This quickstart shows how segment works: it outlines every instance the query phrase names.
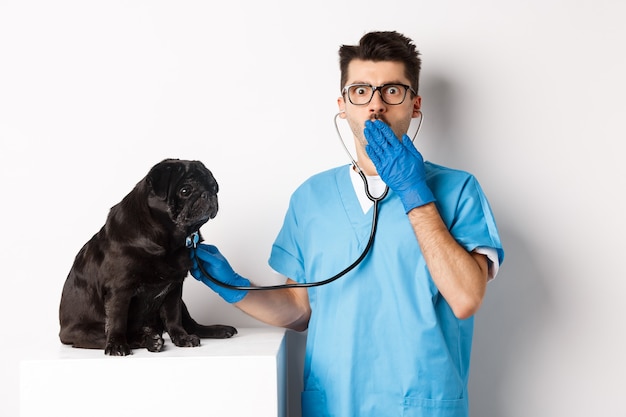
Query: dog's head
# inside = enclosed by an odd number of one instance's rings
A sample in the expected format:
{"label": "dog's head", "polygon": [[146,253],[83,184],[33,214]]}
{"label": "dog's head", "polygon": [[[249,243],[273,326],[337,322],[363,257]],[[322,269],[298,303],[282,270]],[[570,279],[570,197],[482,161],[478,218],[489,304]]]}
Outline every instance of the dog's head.
{"label": "dog's head", "polygon": [[148,203],[151,211],[167,216],[179,231],[189,234],[197,230],[210,219],[216,216],[218,209],[218,184],[212,174],[201,162],[175,159],[167,159],[152,167],[145,180],[149,190]]}

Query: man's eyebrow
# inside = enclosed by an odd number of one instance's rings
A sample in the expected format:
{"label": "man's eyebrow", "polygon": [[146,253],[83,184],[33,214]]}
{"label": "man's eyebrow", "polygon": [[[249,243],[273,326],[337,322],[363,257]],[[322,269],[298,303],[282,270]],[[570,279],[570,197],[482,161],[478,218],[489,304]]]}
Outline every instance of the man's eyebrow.
{"label": "man's eyebrow", "polygon": [[407,84],[406,82],[399,80],[394,80],[392,81],[388,81],[382,84],[382,85],[397,84],[403,85]]}

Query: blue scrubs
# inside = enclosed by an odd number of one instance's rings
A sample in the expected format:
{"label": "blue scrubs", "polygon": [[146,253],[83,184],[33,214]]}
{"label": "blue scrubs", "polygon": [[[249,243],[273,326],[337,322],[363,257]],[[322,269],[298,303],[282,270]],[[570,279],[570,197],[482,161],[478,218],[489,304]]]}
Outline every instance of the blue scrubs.
{"label": "blue scrubs", "polygon": [[[467,389],[474,319],[458,320],[433,282],[399,197],[391,191],[380,204],[379,222],[374,244],[369,254],[357,268],[333,283],[308,290],[312,310],[307,339],[302,400],[303,417],[363,417],[398,416],[465,417],[469,415]],[[273,269],[299,282],[323,281],[341,271],[360,255],[368,241],[372,219],[372,209],[363,214],[350,178],[348,165],[312,176],[294,192],[281,230],[273,246],[269,262]],[[491,209],[476,179],[467,173],[426,162],[427,181],[437,200],[436,204],[445,223],[458,242],[469,251],[479,247],[495,248],[501,263],[504,255]]]}

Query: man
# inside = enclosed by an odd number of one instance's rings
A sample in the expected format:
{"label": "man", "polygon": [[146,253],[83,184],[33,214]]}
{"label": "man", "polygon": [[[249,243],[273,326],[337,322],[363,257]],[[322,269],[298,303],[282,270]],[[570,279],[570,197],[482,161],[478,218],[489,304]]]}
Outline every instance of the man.
{"label": "man", "polygon": [[[358,257],[368,241],[372,209],[357,170],[361,169],[367,178],[369,193],[378,196],[388,186],[390,191],[380,204],[380,220],[373,247],[360,265],[337,281],[316,288],[292,288],[270,291],[241,291],[218,287],[193,268],[192,273],[240,309],[263,322],[300,331],[308,329],[302,401],[303,416],[434,416],[459,417],[468,415],[467,387],[474,315],[481,305],[488,280],[494,277],[504,255],[491,209],[476,179],[470,174],[425,162],[406,134],[412,118],[421,117],[418,89],[421,60],[412,40],[396,32],[374,32],[364,35],[358,45],[340,47],[341,93],[338,103],[342,118],[348,121],[354,136],[358,167],[341,166],[311,177],[294,192],[281,230],[273,246],[268,264],[287,278],[287,283],[309,283],[328,279]],[[232,285],[250,285],[248,280],[236,274],[215,246],[202,245],[195,251],[209,275]]]}

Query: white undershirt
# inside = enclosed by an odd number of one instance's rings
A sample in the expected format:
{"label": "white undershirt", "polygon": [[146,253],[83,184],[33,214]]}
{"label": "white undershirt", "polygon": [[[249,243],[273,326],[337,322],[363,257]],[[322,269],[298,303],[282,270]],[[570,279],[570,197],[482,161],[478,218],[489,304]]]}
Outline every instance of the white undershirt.
{"label": "white undershirt", "polygon": [[[350,177],[358,199],[364,214],[373,206],[373,201],[368,198],[365,190],[365,186],[361,177],[354,169],[350,168]],[[384,193],[386,185],[379,176],[370,176],[364,175],[367,181],[370,194],[375,198],[379,197]]]}

